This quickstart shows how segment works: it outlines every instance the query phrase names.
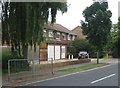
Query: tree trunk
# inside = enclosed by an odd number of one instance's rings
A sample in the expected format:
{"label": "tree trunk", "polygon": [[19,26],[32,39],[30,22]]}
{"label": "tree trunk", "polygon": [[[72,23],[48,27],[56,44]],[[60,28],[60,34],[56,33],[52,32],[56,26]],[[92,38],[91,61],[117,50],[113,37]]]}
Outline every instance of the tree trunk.
{"label": "tree trunk", "polygon": [[99,51],[97,51],[97,64],[99,64]]}
{"label": "tree trunk", "polygon": [[23,55],[24,59],[27,59],[28,53],[28,44],[23,44]]}

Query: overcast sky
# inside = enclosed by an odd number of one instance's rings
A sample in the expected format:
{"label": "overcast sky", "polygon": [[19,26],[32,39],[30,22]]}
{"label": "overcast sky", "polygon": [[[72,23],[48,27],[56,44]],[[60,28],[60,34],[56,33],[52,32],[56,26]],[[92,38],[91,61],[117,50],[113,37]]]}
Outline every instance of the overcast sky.
{"label": "overcast sky", "polygon": [[[85,19],[83,18],[82,14],[83,10],[87,7],[91,5],[93,2],[93,0],[67,0],[69,6],[68,9],[67,13],[65,13],[62,15],[59,11],[57,14],[57,18],[56,23],[62,24],[62,25],[71,30],[77,26],[80,25],[80,21]],[[108,1],[109,9],[110,11],[111,9],[112,15],[111,19],[113,23],[117,23],[118,19],[118,3],[120,0],[106,0]]]}

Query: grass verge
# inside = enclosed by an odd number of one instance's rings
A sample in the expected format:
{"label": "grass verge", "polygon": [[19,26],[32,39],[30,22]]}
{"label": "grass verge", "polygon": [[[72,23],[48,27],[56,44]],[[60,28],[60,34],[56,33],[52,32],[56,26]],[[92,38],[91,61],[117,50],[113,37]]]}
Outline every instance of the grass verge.
{"label": "grass verge", "polygon": [[73,72],[86,70],[91,69],[98,67],[104,66],[109,64],[107,63],[100,63],[98,64],[90,64],[83,66],[71,68],[64,69],[62,70],[58,70],[58,72]]}

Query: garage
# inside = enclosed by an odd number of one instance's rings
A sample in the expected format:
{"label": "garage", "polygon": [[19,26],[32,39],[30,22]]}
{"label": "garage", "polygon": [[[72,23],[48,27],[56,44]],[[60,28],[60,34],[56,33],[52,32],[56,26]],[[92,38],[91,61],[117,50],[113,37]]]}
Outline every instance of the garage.
{"label": "garage", "polygon": [[48,60],[51,60],[52,57],[54,61],[54,46],[52,45],[48,45]]}
{"label": "garage", "polygon": [[[48,45],[48,60],[52,60],[50,59],[53,58],[53,60],[60,60],[58,59],[63,58],[64,60],[66,51],[65,49],[65,46],[63,45],[64,46],[57,45],[53,46],[55,45]],[[55,48],[55,49],[54,50],[54,48]],[[55,58],[54,59],[54,57],[55,57]]]}
{"label": "garage", "polygon": [[60,45],[56,45],[55,48],[55,60],[61,59],[60,58]]}
{"label": "garage", "polygon": [[61,57],[62,59],[65,58],[65,46],[61,46]]}

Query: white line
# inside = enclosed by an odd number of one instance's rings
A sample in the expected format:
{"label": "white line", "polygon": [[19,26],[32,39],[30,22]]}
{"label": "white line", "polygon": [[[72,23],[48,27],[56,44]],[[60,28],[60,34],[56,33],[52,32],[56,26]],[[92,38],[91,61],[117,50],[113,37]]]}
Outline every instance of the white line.
{"label": "white line", "polygon": [[103,80],[111,77],[117,74],[111,74],[111,75],[101,78],[97,80],[91,82],[92,84]]}
{"label": "white line", "polygon": [[[99,67],[87,70],[78,72],[73,73],[69,74],[56,77],[46,79],[33,82],[29,83],[24,84],[27,85],[28,85],[41,82],[51,80],[64,77],[67,76],[76,74],[86,72],[94,70],[99,69],[110,66],[113,66],[111,65],[107,65],[105,66]],[[114,63],[113,65],[115,65]]]}

